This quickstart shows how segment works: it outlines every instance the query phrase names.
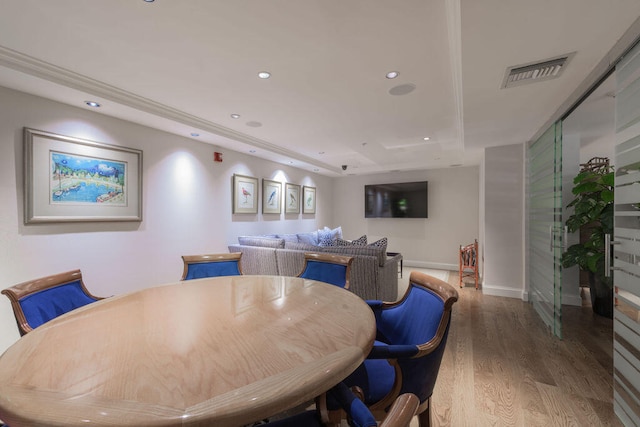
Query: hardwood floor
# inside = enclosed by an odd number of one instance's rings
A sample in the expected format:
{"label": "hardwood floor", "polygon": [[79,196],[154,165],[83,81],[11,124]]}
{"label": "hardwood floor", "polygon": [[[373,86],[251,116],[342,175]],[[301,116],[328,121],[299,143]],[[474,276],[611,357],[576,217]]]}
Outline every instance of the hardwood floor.
{"label": "hardwood floor", "polygon": [[[432,399],[433,426],[622,426],[613,413],[612,344],[612,321],[593,314],[590,307],[577,307],[563,306],[563,340],[553,337],[530,304],[517,299],[487,296],[470,284],[459,290],[459,300],[454,306],[450,334]],[[450,272],[448,282],[457,287],[457,272]],[[403,276],[407,278],[412,268],[405,268]],[[418,425],[415,418],[411,426]]]}

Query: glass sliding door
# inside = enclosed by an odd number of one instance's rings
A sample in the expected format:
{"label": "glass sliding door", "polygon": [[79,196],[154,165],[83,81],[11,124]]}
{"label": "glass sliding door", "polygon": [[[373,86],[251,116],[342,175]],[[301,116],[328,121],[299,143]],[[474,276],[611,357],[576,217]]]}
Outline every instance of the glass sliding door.
{"label": "glass sliding door", "polygon": [[613,246],[614,254],[613,265],[615,270],[614,281],[614,368],[614,410],[616,414],[625,425],[640,425],[640,217],[640,49],[637,45],[616,67],[616,132],[615,179],[615,208]]}
{"label": "glass sliding door", "polygon": [[562,295],[562,279],[561,258],[563,250],[563,241],[564,229],[562,220],[562,126],[560,121],[554,124],[536,141],[529,146],[527,154],[528,164],[528,271],[530,299],[535,309],[545,323],[556,336],[562,338],[561,317]]}

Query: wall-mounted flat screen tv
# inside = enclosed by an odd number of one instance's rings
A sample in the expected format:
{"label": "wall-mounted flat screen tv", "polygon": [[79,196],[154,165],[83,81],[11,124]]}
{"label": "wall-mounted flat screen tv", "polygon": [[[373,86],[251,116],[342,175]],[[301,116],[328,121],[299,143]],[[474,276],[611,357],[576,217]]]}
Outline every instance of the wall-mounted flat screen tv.
{"label": "wall-mounted flat screen tv", "polygon": [[365,185],[365,218],[428,218],[428,181],[421,181],[419,182],[411,182],[370,185]]}

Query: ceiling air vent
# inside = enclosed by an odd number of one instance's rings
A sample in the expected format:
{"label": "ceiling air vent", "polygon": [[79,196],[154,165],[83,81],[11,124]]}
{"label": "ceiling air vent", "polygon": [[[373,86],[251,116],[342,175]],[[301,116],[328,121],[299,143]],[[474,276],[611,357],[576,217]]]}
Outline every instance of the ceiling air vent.
{"label": "ceiling air vent", "polygon": [[556,78],[560,76],[570,60],[574,56],[575,52],[569,54],[533,63],[525,64],[516,66],[508,67],[505,73],[501,88],[508,88],[525,84],[543,81]]}

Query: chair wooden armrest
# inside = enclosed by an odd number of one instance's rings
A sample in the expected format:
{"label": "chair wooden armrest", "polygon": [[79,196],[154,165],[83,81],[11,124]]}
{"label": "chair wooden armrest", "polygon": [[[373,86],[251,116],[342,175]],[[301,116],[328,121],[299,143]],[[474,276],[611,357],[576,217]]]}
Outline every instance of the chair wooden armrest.
{"label": "chair wooden armrest", "polygon": [[380,425],[380,427],[408,427],[410,424],[412,419],[415,415],[419,404],[419,399],[415,394],[409,393],[404,393],[395,400],[385,418]]}

